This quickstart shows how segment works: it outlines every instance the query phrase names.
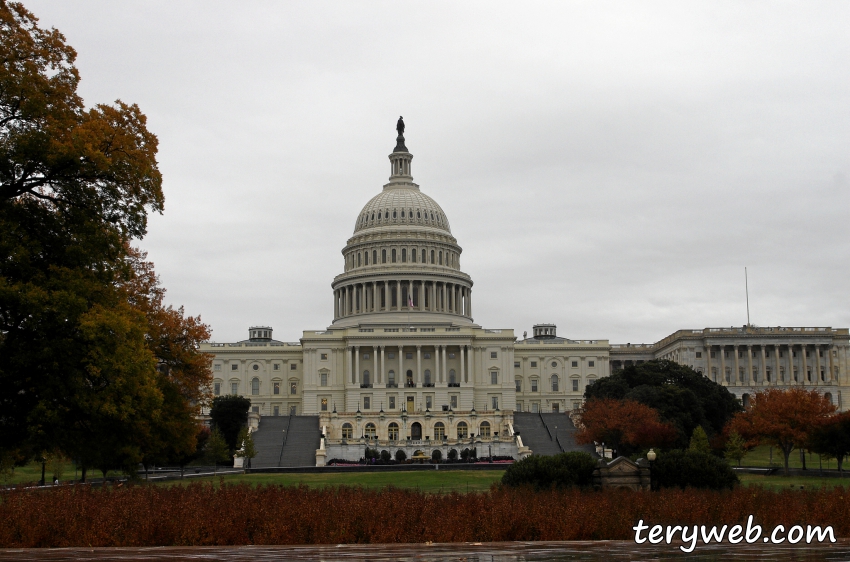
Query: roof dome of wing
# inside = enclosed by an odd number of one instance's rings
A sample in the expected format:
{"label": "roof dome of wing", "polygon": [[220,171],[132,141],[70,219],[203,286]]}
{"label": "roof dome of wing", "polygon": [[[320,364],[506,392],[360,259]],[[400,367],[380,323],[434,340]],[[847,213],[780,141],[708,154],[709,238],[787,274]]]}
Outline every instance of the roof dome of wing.
{"label": "roof dome of wing", "polygon": [[358,217],[355,228],[355,233],[371,228],[391,226],[420,226],[439,229],[451,233],[449,222],[441,207],[431,198],[414,187],[408,188],[394,187],[383,191],[371,199],[364,207]]}

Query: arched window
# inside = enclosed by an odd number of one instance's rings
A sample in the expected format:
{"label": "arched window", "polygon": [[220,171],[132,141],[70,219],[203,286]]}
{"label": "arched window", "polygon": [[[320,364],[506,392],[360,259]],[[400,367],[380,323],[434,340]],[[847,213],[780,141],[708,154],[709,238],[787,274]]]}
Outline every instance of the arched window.
{"label": "arched window", "polygon": [[387,262],[387,258],[386,249],[383,249],[382,252],[382,263],[386,263]]}
{"label": "arched window", "polygon": [[427,250],[423,249],[421,251],[421,261],[422,263],[426,263],[426,251]]}
{"label": "arched window", "polygon": [[421,218],[421,214],[420,211],[417,211],[416,216],[417,214],[417,219]]}
{"label": "arched window", "polygon": [[395,210],[393,210],[392,216],[394,219],[397,218],[397,211]]}
{"label": "arched window", "polygon": [[491,429],[489,421],[482,421],[479,427],[479,436],[484,437],[490,437],[491,433]]}
{"label": "arched window", "polygon": [[373,250],[372,255],[372,263],[375,264],[377,263],[377,251],[375,250]]}
{"label": "arched window", "polygon": [[430,260],[431,264],[434,264],[435,262],[435,254],[434,250],[431,250],[430,254]]}
{"label": "arched window", "polygon": [[406,263],[407,259],[407,252],[406,248],[403,248],[401,251],[401,261],[402,263]]}
{"label": "arched window", "polygon": [[391,261],[392,263],[396,263],[396,249],[392,249],[391,252]]}
{"label": "arched window", "polygon": [[427,369],[424,372],[424,384],[426,385],[430,385],[431,383],[431,371]]}
{"label": "arched window", "polygon": [[[406,375],[406,383],[407,387],[414,387],[413,374],[412,370],[407,370]],[[428,382],[427,378],[426,380],[426,384]],[[426,377],[428,376],[430,375],[426,375]],[[428,371],[425,372],[428,373]]]}
{"label": "arched window", "polygon": [[388,383],[391,387],[395,387],[396,385],[396,379],[395,372],[391,369],[388,373]]}
{"label": "arched window", "polygon": [[434,439],[438,441],[442,441],[446,438],[445,431],[445,425],[441,422],[437,422],[434,426]]}
{"label": "arched window", "polygon": [[353,435],[353,426],[349,423],[344,423],[342,427],[342,438],[345,439],[351,439]]}
{"label": "arched window", "polygon": [[364,265],[369,265],[369,254],[367,250],[365,253],[364,251]]}
{"label": "arched window", "polygon": [[395,422],[391,422],[388,426],[388,440],[399,440],[399,425]]}
{"label": "arched window", "polygon": [[402,219],[405,218],[405,212],[403,209],[401,212],[401,217]]}
{"label": "arched window", "polygon": [[375,215],[374,211],[371,215],[371,220],[374,221],[375,219]]}
{"label": "arched window", "polygon": [[367,423],[364,429],[364,433],[365,437],[370,438],[375,438],[376,436],[376,428],[375,424],[370,422],[371,423]]}
{"label": "arched window", "polygon": [[414,247],[411,251],[411,262],[415,263],[416,261],[417,256],[417,252],[415,248]]}
{"label": "arched window", "polygon": [[749,394],[744,393],[742,397],[742,404],[744,408],[748,407],[750,403],[750,398]]}
{"label": "arched window", "polygon": [[252,395],[258,395],[259,393],[260,382],[258,378],[253,378],[251,382]]}
{"label": "arched window", "polygon": [[462,421],[457,424],[457,439],[468,438],[468,426],[466,422]]}
{"label": "arched window", "polygon": [[553,374],[551,377],[551,388],[553,392],[557,392],[559,389],[559,378],[558,376]]}
{"label": "arched window", "polygon": [[364,370],[363,373],[363,383],[366,385],[370,385],[370,374],[369,370]]}
{"label": "arched window", "polygon": [[384,218],[387,219],[389,218],[389,211],[387,211],[389,210],[385,211]]}
{"label": "arched window", "polygon": [[438,255],[438,264],[441,265],[443,264],[443,254],[441,250]]}
{"label": "arched window", "polygon": [[357,254],[357,266],[360,267],[361,265],[361,254],[359,251]]}
{"label": "arched window", "polygon": [[824,395],[825,398],[831,403],[833,402],[832,398],[832,394],[830,392],[826,392]]}
{"label": "arched window", "polygon": [[449,385],[453,385],[456,384],[456,372],[453,368],[449,372]]}

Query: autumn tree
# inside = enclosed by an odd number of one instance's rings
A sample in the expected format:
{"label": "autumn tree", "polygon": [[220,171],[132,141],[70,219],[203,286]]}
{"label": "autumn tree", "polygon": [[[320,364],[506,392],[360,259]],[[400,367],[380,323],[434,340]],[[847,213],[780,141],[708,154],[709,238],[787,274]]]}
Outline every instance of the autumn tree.
{"label": "autumn tree", "polygon": [[631,400],[620,400],[604,398],[592,400],[586,403],[581,413],[580,428],[576,435],[576,441],[581,444],[602,443],[616,449],[620,454],[627,455],[640,448],[670,446],[676,439],[676,430],[669,424],[661,422],[657,411],[641,403]]}
{"label": "autumn tree", "polygon": [[839,473],[841,472],[844,458],[850,454],[850,412],[844,412],[829,417],[811,432],[808,444],[809,449],[816,453],[828,456],[837,460]]}
{"label": "autumn tree", "polygon": [[829,399],[814,390],[809,391],[798,388],[792,388],[785,390],[770,388],[752,395],[749,405],[745,411],[736,415],[730,422],[727,430],[737,432],[751,444],[760,443],[767,443],[778,447],[784,455],[785,474],[788,474],[789,457],[794,447],[805,447],[815,429],[825,422],[836,409]]}

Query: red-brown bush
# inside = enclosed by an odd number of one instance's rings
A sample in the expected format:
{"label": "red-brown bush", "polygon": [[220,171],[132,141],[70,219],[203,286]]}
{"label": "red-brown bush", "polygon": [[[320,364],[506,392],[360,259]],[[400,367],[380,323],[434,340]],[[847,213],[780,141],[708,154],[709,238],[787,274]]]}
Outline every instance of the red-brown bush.
{"label": "red-brown bush", "polygon": [[573,490],[534,492],[528,489],[494,488],[491,492],[463,494],[429,494],[403,489],[370,490],[358,488],[256,487],[238,485],[216,488],[211,485],[194,484],[186,487],[139,486],[127,488],[94,490],[84,487],[42,491],[14,491],[0,495],[0,547],[133,546],[356,543],[404,543],[471,541],[632,539],[634,523],[640,518],[649,524],[733,524],[743,522],[750,513],[765,529],[781,523],[787,528],[795,524],[832,525],[837,536],[850,537],[850,503],[843,488],[825,490],[773,492],[758,488],[744,488],[723,492],[673,489],[656,492],[633,492],[626,490],[581,491]]}

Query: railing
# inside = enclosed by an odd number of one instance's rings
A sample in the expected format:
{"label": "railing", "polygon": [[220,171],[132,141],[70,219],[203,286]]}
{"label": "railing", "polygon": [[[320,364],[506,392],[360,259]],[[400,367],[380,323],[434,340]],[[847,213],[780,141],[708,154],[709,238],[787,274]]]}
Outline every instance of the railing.
{"label": "railing", "polygon": [[565,451],[564,448],[561,443],[557,434],[556,435],[555,439],[558,445],[560,451],[563,452]]}
{"label": "railing", "polygon": [[283,440],[281,447],[280,453],[279,455],[278,466],[281,466],[283,452],[285,447],[291,424],[292,414],[290,413],[286,428],[283,433],[284,433]]}
{"label": "railing", "polygon": [[412,382],[407,382],[405,385],[406,388],[414,388],[416,387],[416,383]]}
{"label": "railing", "polygon": [[398,384],[396,383],[387,383],[386,386],[386,388],[398,388]]}
{"label": "railing", "polygon": [[448,387],[452,387],[456,388],[460,387],[460,383],[454,382],[456,383],[448,383]]}
{"label": "railing", "polygon": [[552,439],[552,435],[543,417],[541,412],[538,412],[541,422],[546,430],[550,438],[551,441]]}
{"label": "railing", "polygon": [[423,385],[422,386],[426,388],[433,388],[435,385],[435,383],[423,383]]}
{"label": "railing", "polygon": [[360,388],[373,388],[373,385],[370,383],[361,383],[360,386]]}

